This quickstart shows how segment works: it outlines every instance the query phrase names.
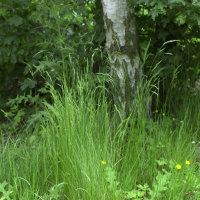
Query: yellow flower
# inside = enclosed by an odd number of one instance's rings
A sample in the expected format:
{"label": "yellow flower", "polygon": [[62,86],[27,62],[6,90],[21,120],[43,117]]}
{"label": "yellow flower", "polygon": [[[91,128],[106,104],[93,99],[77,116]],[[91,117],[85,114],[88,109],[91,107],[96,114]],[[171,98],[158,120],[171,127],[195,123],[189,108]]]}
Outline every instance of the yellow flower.
{"label": "yellow flower", "polygon": [[178,169],[181,169],[181,165],[176,165],[177,170]]}
{"label": "yellow flower", "polygon": [[163,117],[165,114],[166,113],[163,113]]}
{"label": "yellow flower", "polygon": [[183,121],[180,121],[181,124]]}
{"label": "yellow flower", "polygon": [[158,113],[158,110],[155,110],[156,113]]}
{"label": "yellow flower", "polygon": [[186,161],[186,165],[190,165],[190,161]]}
{"label": "yellow flower", "polygon": [[173,122],[175,119],[176,118],[173,118]]}
{"label": "yellow flower", "polygon": [[103,162],[101,163],[105,165],[107,163],[105,161],[101,161]]}

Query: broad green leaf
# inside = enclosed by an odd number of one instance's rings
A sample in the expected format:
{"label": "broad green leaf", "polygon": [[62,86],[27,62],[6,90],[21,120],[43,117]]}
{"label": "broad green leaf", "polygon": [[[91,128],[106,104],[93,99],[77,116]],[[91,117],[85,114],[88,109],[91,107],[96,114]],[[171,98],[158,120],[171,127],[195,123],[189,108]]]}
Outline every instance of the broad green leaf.
{"label": "broad green leaf", "polygon": [[144,185],[145,186],[139,185],[137,185],[137,187],[144,191],[145,189],[145,191],[148,190],[149,190],[149,186],[146,182]]}
{"label": "broad green leaf", "polygon": [[23,18],[17,15],[13,15],[13,16],[7,19],[7,22],[11,25],[19,26],[20,25],[23,23]]}
{"label": "broad green leaf", "polygon": [[16,36],[9,36],[5,38],[3,42],[4,42],[4,44],[12,45],[11,44],[11,42],[15,40],[16,38]]}
{"label": "broad green leaf", "polygon": [[7,11],[9,10],[3,7],[0,7],[0,16],[5,17],[9,16],[10,13]]}
{"label": "broad green leaf", "polygon": [[22,91],[26,89],[27,87],[32,88],[34,88],[37,83],[37,82],[32,80],[28,78],[27,79],[26,78],[22,84],[21,89]]}
{"label": "broad green leaf", "polygon": [[84,16],[88,15],[87,14],[87,11],[85,6],[80,6],[75,10],[79,16],[80,14]]}
{"label": "broad green leaf", "polygon": [[185,24],[186,20],[186,16],[184,15],[179,15],[176,19],[175,17],[176,24],[177,22],[179,26],[180,25]]}
{"label": "broad green leaf", "polygon": [[126,198],[130,199],[131,198],[136,198],[137,196],[137,191],[135,190],[131,190],[133,191],[128,192],[126,196]]}
{"label": "broad green leaf", "polygon": [[156,160],[156,162],[157,162],[159,166],[163,166],[163,165],[167,164],[167,163],[166,159],[161,158],[160,160]]}
{"label": "broad green leaf", "polygon": [[20,49],[17,53],[20,55],[22,55],[26,52],[25,51],[24,49]]}
{"label": "broad green leaf", "polygon": [[155,19],[159,12],[160,11],[154,9],[150,11],[149,14],[150,15],[151,15],[153,20],[155,21]]}
{"label": "broad green leaf", "polygon": [[154,0],[149,4],[152,6],[156,5],[158,3],[156,2],[158,1]]}
{"label": "broad green leaf", "polygon": [[137,197],[142,197],[147,193],[144,191],[138,191],[137,195],[139,196]]}
{"label": "broad green leaf", "polygon": [[17,51],[17,47],[14,45],[13,44],[11,48],[12,52],[16,52]]}
{"label": "broad green leaf", "polygon": [[10,185],[5,181],[2,183],[0,183],[0,193],[2,193],[2,195],[1,199],[3,200],[4,199],[11,200],[10,195],[13,191],[13,187]]}
{"label": "broad green leaf", "polygon": [[195,0],[197,1],[193,3],[193,7],[194,6],[200,7],[200,1],[199,0]]}

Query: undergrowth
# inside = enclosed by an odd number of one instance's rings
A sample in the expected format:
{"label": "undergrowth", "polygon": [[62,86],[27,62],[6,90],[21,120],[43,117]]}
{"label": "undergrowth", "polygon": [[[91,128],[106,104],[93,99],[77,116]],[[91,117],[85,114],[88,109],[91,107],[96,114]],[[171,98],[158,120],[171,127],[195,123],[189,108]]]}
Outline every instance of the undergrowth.
{"label": "undergrowth", "polygon": [[[5,133],[1,130],[0,181],[0,187],[1,199],[67,199],[74,200],[81,199],[86,200],[103,199],[107,200],[124,199],[200,199],[199,163],[198,144],[191,143],[198,140],[199,128],[193,121],[194,114],[199,120],[199,114],[198,110],[190,109],[192,104],[188,104],[181,116],[181,110],[172,116],[166,110],[158,109],[154,111],[152,119],[147,119],[145,113],[142,113],[138,116],[136,108],[128,119],[121,119],[117,111],[112,108],[106,98],[107,89],[104,84],[94,89],[86,86],[86,82],[80,79],[76,90],[70,90],[65,86],[62,87],[62,95],[52,87],[50,85],[50,91],[54,101],[53,105],[45,102],[45,119],[41,125],[40,129],[37,129],[33,135],[28,135],[25,139],[18,136],[17,138],[5,137]],[[197,102],[199,96],[194,96],[194,101]]]}
{"label": "undergrowth", "polygon": [[[27,88],[33,89],[37,84],[33,76],[40,75],[47,83],[36,89],[39,93],[34,95],[26,93],[8,101],[9,111],[1,110],[10,122],[7,126],[3,124],[0,128],[1,139],[0,146],[0,200],[65,200],[141,200],[145,199],[160,200],[179,200],[200,199],[200,177],[199,167],[200,163],[199,136],[200,129],[199,124],[200,117],[199,106],[199,91],[192,92],[190,88],[177,88],[176,77],[179,70],[172,71],[172,80],[167,89],[167,95],[163,96],[164,101],[159,103],[159,84],[163,81],[151,74],[154,78],[144,81],[137,91],[135,101],[137,105],[127,119],[123,119],[118,109],[113,104],[109,90],[109,85],[113,84],[112,79],[108,74],[104,73],[93,74],[90,69],[80,77],[80,62],[92,69],[94,62],[95,53],[91,52],[92,60],[78,60],[72,47],[68,48],[61,38],[66,36],[59,34],[59,23],[57,30],[59,36],[54,42],[40,43],[48,49],[50,47],[61,52],[61,59],[48,52],[42,61],[32,66],[26,65],[34,79],[25,79],[21,86],[22,91]],[[147,118],[147,105],[153,90],[153,112],[151,118]],[[156,67],[162,64],[161,61],[148,67],[153,74],[161,72]],[[144,64],[149,55],[147,53],[150,43],[144,53]],[[164,51],[162,46],[157,55],[157,60]],[[28,110],[23,109],[20,104],[28,105]],[[96,54],[104,55],[100,50],[96,49]],[[39,98],[44,94],[47,100]],[[107,70],[107,64],[105,64],[103,72]],[[42,49],[35,57],[44,51]],[[62,80],[63,73],[66,78]]]}

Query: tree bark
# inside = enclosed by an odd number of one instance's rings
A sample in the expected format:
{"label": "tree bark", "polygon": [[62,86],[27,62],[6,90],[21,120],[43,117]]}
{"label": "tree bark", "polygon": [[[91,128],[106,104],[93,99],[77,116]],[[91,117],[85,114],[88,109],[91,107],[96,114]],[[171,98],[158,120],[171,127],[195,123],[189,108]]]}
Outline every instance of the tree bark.
{"label": "tree bark", "polygon": [[120,111],[123,118],[128,117],[134,107],[137,106],[134,100],[136,95],[138,85],[142,78],[142,70],[141,66],[138,39],[136,24],[136,20],[134,14],[134,9],[129,7],[127,4],[127,0],[101,0],[103,6],[104,20],[104,24],[106,31],[106,48],[109,56],[109,60],[111,68],[111,72],[110,73],[114,80],[117,85],[113,88],[114,100],[116,105]]}

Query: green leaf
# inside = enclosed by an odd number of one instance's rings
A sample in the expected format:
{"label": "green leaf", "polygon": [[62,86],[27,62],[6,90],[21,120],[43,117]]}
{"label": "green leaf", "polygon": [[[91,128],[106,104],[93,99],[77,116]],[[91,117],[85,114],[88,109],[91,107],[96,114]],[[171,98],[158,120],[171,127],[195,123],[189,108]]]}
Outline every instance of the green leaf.
{"label": "green leaf", "polygon": [[157,177],[156,175],[156,180],[153,181],[153,190],[150,190],[149,193],[151,196],[153,200],[156,196],[158,199],[162,197],[163,193],[168,189],[168,185],[171,174],[172,173],[161,174],[159,171]]}
{"label": "green leaf", "polygon": [[10,59],[11,63],[16,63],[17,61],[16,54],[13,52],[11,52]]}
{"label": "green leaf", "polygon": [[175,4],[181,4],[185,6],[185,1],[181,0],[170,0],[169,3],[170,5]]}
{"label": "green leaf", "polygon": [[196,0],[195,2],[194,0],[193,6],[200,6],[200,1]]}
{"label": "green leaf", "polygon": [[32,88],[34,88],[37,83],[37,82],[32,80],[28,78],[27,79],[26,78],[22,84],[21,89],[22,91],[26,89],[27,87]]}
{"label": "green leaf", "polygon": [[137,196],[137,191],[135,190],[131,190],[133,191],[128,192],[126,196],[126,198],[131,199],[132,198],[136,198]]}
{"label": "green leaf", "polygon": [[29,0],[21,0],[19,1],[22,7],[28,7],[31,1]]}
{"label": "green leaf", "polygon": [[10,195],[13,191],[13,187],[10,185],[5,181],[2,183],[0,183],[0,193],[2,193],[2,195],[1,199],[3,200],[4,199],[11,200]]}
{"label": "green leaf", "polygon": [[200,17],[199,15],[196,19],[199,26],[200,26]]}
{"label": "green leaf", "polygon": [[23,18],[17,15],[13,15],[13,16],[7,19],[7,22],[11,25],[19,26],[19,25],[23,24]]}
{"label": "green leaf", "polygon": [[0,16],[5,17],[7,17],[9,14],[8,10],[6,8],[0,7]]}
{"label": "green leaf", "polygon": [[156,162],[157,162],[159,166],[163,166],[163,165],[167,164],[167,163],[166,159],[161,158],[160,160],[156,160]]}
{"label": "green leaf", "polygon": [[151,15],[153,20],[155,21],[156,16],[157,16],[160,11],[156,10],[157,9],[152,9],[149,13],[149,15]]}
{"label": "green leaf", "polygon": [[147,193],[144,191],[138,191],[137,195],[139,196],[137,197],[142,197]]}
{"label": "green leaf", "polygon": [[25,114],[24,109],[20,109],[17,114],[14,118],[14,124],[15,126],[20,122],[22,118]]}
{"label": "green leaf", "polygon": [[38,91],[44,94],[49,93],[51,92],[45,88],[40,88]]}
{"label": "green leaf", "polygon": [[60,197],[63,189],[63,184],[62,183],[57,185],[56,185],[52,187],[49,191],[50,193],[50,197],[54,199],[54,198],[57,199]]}
{"label": "green leaf", "polygon": [[107,174],[106,180],[109,184],[110,182],[109,188],[112,189],[118,185],[120,184],[118,183],[120,182],[116,181],[117,175],[116,177],[116,173],[111,167],[107,167],[106,170],[106,176]]}
{"label": "green leaf", "polygon": [[144,185],[145,186],[139,185],[137,185],[137,187],[144,191],[145,189],[145,191],[148,190],[149,190],[149,186],[146,182]]}
{"label": "green leaf", "polygon": [[14,45],[13,44],[11,48],[12,52],[16,52],[17,51],[17,47]]}
{"label": "green leaf", "polygon": [[175,17],[175,22],[178,23],[179,26],[185,24],[186,20],[186,16],[184,15],[179,15],[176,19]]}
{"label": "green leaf", "polygon": [[87,16],[87,11],[85,6],[80,6],[75,10],[79,16],[80,14],[84,16]]}
{"label": "green leaf", "polygon": [[24,49],[20,49],[17,53],[20,55],[22,55],[26,52],[25,51]]}

